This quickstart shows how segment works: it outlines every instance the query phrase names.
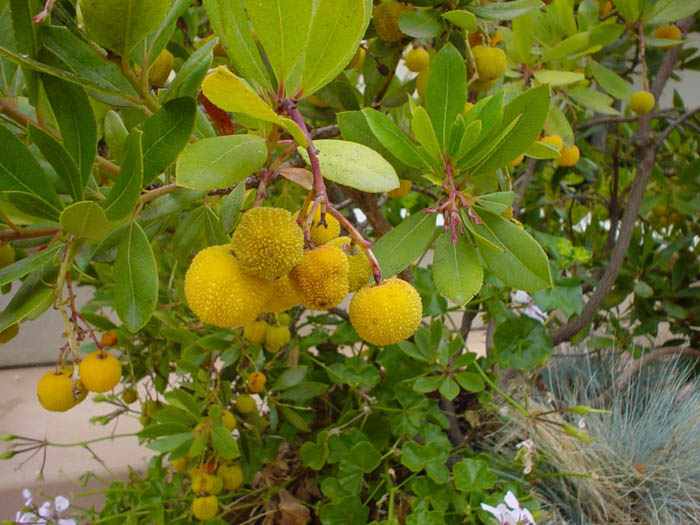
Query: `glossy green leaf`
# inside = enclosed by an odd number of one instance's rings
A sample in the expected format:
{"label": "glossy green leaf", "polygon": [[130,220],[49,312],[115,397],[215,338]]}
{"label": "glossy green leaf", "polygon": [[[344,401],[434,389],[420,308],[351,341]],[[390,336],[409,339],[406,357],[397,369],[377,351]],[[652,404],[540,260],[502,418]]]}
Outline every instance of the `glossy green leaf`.
{"label": "glossy green leaf", "polygon": [[[393,166],[372,149],[358,143],[329,139],[313,141],[315,148],[319,151],[318,155],[321,171],[324,177],[337,183],[367,192],[374,193],[389,191],[399,187],[399,181]],[[305,149],[299,148],[300,153],[308,163],[308,155]]]}
{"label": "glossy green leaf", "polygon": [[509,49],[509,53],[513,55],[514,61],[517,63],[527,62],[531,51],[535,33],[532,15],[528,13],[514,19],[512,24],[514,45],[513,49]]}
{"label": "glossy green leaf", "polygon": [[632,88],[625,80],[616,73],[597,62],[593,60],[589,60],[589,65],[596,81],[601,87],[611,95],[616,98],[624,101],[628,101],[632,95]]}
{"label": "glossy green leaf", "polygon": [[296,428],[304,432],[311,432],[311,429],[308,424],[297,412],[290,408],[286,406],[280,406],[279,409],[282,416],[291,424]]}
{"label": "glossy green leaf", "polygon": [[490,270],[502,281],[508,286],[529,292],[533,292],[552,286],[552,281],[548,259],[543,249],[525,230],[508,220],[483,208],[473,207],[484,224],[474,227],[478,231],[486,230],[483,237],[495,237],[498,243],[506,249],[502,254],[484,246],[480,239],[476,238],[480,253]]}
{"label": "glossy green leaf", "polygon": [[203,81],[210,67],[213,60],[213,50],[218,43],[218,39],[214,38],[204,44],[191,54],[177,72],[169,86],[163,100],[166,103],[172,100],[183,97],[196,97]]}
{"label": "glossy green leaf", "polygon": [[442,396],[449,400],[453,400],[455,398],[459,395],[460,389],[457,383],[453,379],[449,377],[445,377],[439,387],[439,391]]}
{"label": "glossy green leaf", "polygon": [[482,378],[478,374],[471,372],[461,372],[454,375],[455,379],[460,386],[465,390],[474,393],[482,392],[485,388],[485,384]]}
{"label": "glossy green leaf", "polygon": [[91,240],[102,240],[109,234],[112,228],[105,214],[105,211],[95,201],[79,201],[65,208],[62,212],[59,221],[62,227],[69,233],[79,237],[84,237]]}
{"label": "glossy green leaf", "polygon": [[288,368],[282,373],[274,384],[270,388],[271,391],[278,390],[284,390],[292,387],[300,383],[304,378],[308,370],[307,366],[300,365],[296,366],[292,366]]}
{"label": "glossy green leaf", "polygon": [[127,146],[125,156],[117,180],[102,205],[109,221],[117,221],[126,217],[135,210],[140,194],[142,185],[143,173],[142,132],[136,128],[130,134],[127,140]]}
{"label": "glossy green leaf", "polygon": [[440,11],[433,9],[419,10],[411,11],[402,15],[399,19],[398,24],[401,31],[405,34],[414,38],[427,39],[438,37],[442,32],[444,28],[444,24],[441,17]]}
{"label": "glossy green leaf", "polygon": [[114,295],[114,307],[120,319],[131,332],[135,332],[142,328],[150,319],[157,303],[158,291],[158,269],[151,245],[145,233],[139,224],[131,221],[119,245],[118,252],[114,267],[114,273],[116,284]]}
{"label": "glossy green leaf", "polygon": [[535,141],[524,152],[526,156],[537,159],[556,159],[560,157],[561,153],[556,147],[540,141]]}
{"label": "glossy green leaf", "polygon": [[109,110],[105,115],[103,123],[104,137],[109,150],[109,158],[114,159],[118,164],[122,163],[123,157],[125,152],[126,140],[128,136],[128,131],[121,118],[117,112],[113,110]]}
{"label": "glossy green leaf", "polygon": [[82,199],[84,191],[82,177],[74,160],[65,149],[62,144],[55,139],[52,135],[30,123],[28,126],[29,135],[36,146],[44,157],[54,169],[58,176],[65,185],[68,192],[75,201]]}
{"label": "glossy green leaf", "polygon": [[443,161],[440,146],[436,133],[427,111],[422,107],[417,107],[414,112],[411,124],[411,129],[415,137],[431,159],[431,164],[435,172],[440,171]]}
{"label": "glossy green leaf", "polygon": [[187,443],[193,439],[193,432],[187,432],[170,435],[148,443],[144,446],[157,452],[169,452]]}
{"label": "glossy green leaf", "polygon": [[[647,22],[652,25],[657,24],[665,24],[677,21],[690,16],[695,15],[700,11],[700,0],[690,0],[686,1],[670,0],[661,0],[646,12],[653,14]],[[645,19],[647,17],[645,12]]]}
{"label": "glossy green leaf", "polygon": [[60,253],[63,249],[63,245],[56,245],[41,251],[33,253],[27,257],[1,269],[0,270],[0,287],[23,277],[47,264],[57,259]]}
{"label": "glossy green leaf", "polygon": [[547,135],[558,135],[561,137],[565,144],[570,146],[574,144],[574,133],[568,120],[562,111],[561,111],[556,104],[550,108],[549,113],[545,122],[544,127]]}
{"label": "glossy green leaf", "polygon": [[554,87],[563,86],[577,83],[585,79],[585,75],[582,73],[567,71],[561,71],[542,69],[534,72],[533,74],[536,81],[540,84],[548,84]]}
{"label": "glossy green leaf", "polygon": [[581,32],[563,40],[552,47],[542,56],[541,61],[546,62],[557,60],[573,55],[589,47],[590,36],[590,32]]}
{"label": "glossy green leaf", "polygon": [[[561,310],[568,318],[574,315],[580,314],[584,304],[584,298],[581,284],[577,279],[569,278],[557,280],[554,287],[536,292],[533,296],[536,305],[544,311],[550,311],[556,309]],[[637,285],[645,283],[639,282],[635,284],[635,293],[637,293]],[[653,294],[653,290],[646,285],[649,291]]]}
{"label": "glossy green leaf", "polygon": [[218,215],[211,208],[207,207],[204,213],[204,228],[207,245],[211,246],[227,244],[230,242],[230,238],[226,232],[222,228]]}
{"label": "glossy green leaf", "polygon": [[42,280],[41,272],[35,272],[26,278],[0,315],[0,332],[8,327],[25,319],[34,319],[49,308],[53,304],[54,298],[54,288],[45,284]]}
{"label": "glossy green leaf", "polygon": [[453,244],[449,231],[440,235],[436,244],[432,269],[433,279],[438,290],[444,297],[459,305],[465,305],[478,293],[482,286],[483,280],[483,270],[479,262],[476,250],[467,236],[457,234],[457,243]]}
{"label": "glossy green leaf", "polygon": [[239,220],[241,207],[242,208],[245,196],[245,184],[238,184],[230,193],[223,198],[221,202],[220,215],[221,226],[225,232],[231,232]]}
{"label": "glossy green leaf", "polygon": [[206,191],[230,186],[243,180],[263,165],[267,159],[267,150],[265,142],[262,138],[251,135],[232,135],[202,139],[188,145],[178,158],[176,168],[177,184],[184,187]]}
{"label": "glossy green leaf", "polygon": [[481,18],[497,20],[512,20],[518,17],[536,10],[544,5],[540,0],[515,0],[506,2],[492,3],[482,6],[471,5],[466,8],[476,15]]}
{"label": "glossy green leaf", "polygon": [[392,276],[402,271],[422,256],[431,244],[436,231],[435,224],[435,214],[419,212],[410,216],[380,238],[373,247],[373,251],[381,267],[384,277]]}
{"label": "glossy green leaf", "polygon": [[575,86],[567,90],[572,99],[586,108],[590,109],[602,114],[611,115],[618,115],[621,113],[611,106],[613,102],[612,98],[598,91],[582,86]]}
{"label": "glossy green leaf", "polygon": [[376,138],[369,125],[363,113],[359,111],[346,111],[337,114],[337,119],[342,138],[345,140],[358,143],[367,146],[378,153],[393,165],[397,171],[407,169],[406,165],[398,159]]}
{"label": "glossy green leaf", "polygon": [[41,75],[43,85],[60,130],[62,141],[65,148],[73,158],[80,171],[82,180],[82,187],[85,187],[90,176],[97,152],[97,127],[91,105],[85,89],[72,83],[63,81],[50,75]]}
{"label": "glossy green leaf", "polygon": [[473,13],[465,10],[454,10],[443,13],[443,18],[456,25],[470,32],[476,31],[477,26],[476,18]]}
{"label": "glossy green leaf", "polygon": [[528,370],[540,365],[548,358],[555,349],[542,323],[525,316],[510,318],[499,324],[494,334],[494,346],[493,357],[504,366]]}
{"label": "glossy green leaf", "polygon": [[34,216],[53,220],[57,220],[61,209],[58,197],[48,177],[35,158],[21,141],[6,126],[0,126],[0,149],[2,153],[0,157],[0,192],[4,193],[10,202],[22,211]]}
{"label": "glossy green leaf", "polygon": [[453,156],[454,162],[458,162],[465,157],[467,153],[471,150],[476,143],[477,139],[481,133],[482,123],[479,119],[468,124],[461,138],[457,153]]}
{"label": "glossy green leaf", "polygon": [[309,32],[310,23],[312,16],[312,0],[242,0],[248,15],[277,79],[279,84],[286,85],[288,79],[304,50]]}
{"label": "glossy green leaf", "polygon": [[[17,52],[32,59],[37,59],[41,44],[38,38],[37,32],[38,28],[36,24],[32,21],[32,17],[40,5],[39,0],[9,0],[9,7],[11,16],[15,47]],[[22,65],[22,69],[27,87],[28,96],[30,103],[35,106],[37,102],[38,92],[38,77],[35,71],[28,67]]]}
{"label": "glossy green leaf", "polygon": [[169,101],[165,104],[148,119],[144,122],[142,142],[143,146],[143,184],[147,185],[161,172],[171,164],[189,141],[194,128],[196,109],[196,104],[192,98],[180,98]]}
{"label": "glossy green leaf", "polygon": [[463,58],[453,45],[447,43],[432,60],[428,77],[425,106],[436,133],[440,146],[445,147],[449,136],[449,132],[457,117],[464,109],[467,98],[466,71]]}
{"label": "glossy green leaf", "polygon": [[301,86],[307,96],[327,84],[339,74],[352,58],[356,52],[367,27],[367,19],[365,15],[365,0],[320,0],[314,11],[308,42],[305,47]]}
{"label": "glossy green leaf", "polygon": [[232,460],[240,457],[240,453],[236,439],[231,434],[224,426],[216,426],[211,431],[211,438],[212,446],[219,456],[227,460]]}
{"label": "glossy green leaf", "polygon": [[417,168],[421,168],[430,167],[430,160],[426,156],[394,122],[386,115],[372,108],[365,108],[362,111],[372,132],[379,141],[394,155],[405,164]]}

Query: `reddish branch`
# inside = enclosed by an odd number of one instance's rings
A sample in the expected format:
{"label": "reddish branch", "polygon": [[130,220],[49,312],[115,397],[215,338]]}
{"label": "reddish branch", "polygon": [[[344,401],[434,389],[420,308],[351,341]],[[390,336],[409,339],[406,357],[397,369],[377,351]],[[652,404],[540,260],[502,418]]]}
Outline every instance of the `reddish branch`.
{"label": "reddish branch", "polygon": [[470,218],[477,224],[481,224],[480,220],[473,211],[470,204],[464,195],[455,187],[453,169],[451,163],[447,160],[445,171],[446,177],[440,189],[448,195],[438,207],[425,209],[425,213],[436,213],[441,212],[444,217],[443,233],[449,226],[452,244],[457,244],[457,228],[460,234],[464,233],[462,221],[459,211],[460,206],[465,207]]}

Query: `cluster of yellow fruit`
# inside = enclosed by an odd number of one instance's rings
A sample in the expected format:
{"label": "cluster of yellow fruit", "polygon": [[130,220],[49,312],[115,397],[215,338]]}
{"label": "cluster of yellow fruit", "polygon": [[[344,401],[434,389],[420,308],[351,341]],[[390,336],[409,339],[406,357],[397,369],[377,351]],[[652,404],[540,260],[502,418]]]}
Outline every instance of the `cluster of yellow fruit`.
{"label": "cluster of yellow fruit", "polygon": [[[373,344],[392,344],[411,336],[420,324],[422,309],[420,296],[410,284],[394,278],[372,286],[366,286],[372,274],[371,264],[363,250],[348,237],[340,237],[340,222],[329,214],[325,214],[325,224],[321,224],[321,212],[318,208],[307,219],[309,235],[314,247],[305,250],[303,229],[297,224],[296,217],[286,210],[273,207],[256,207],[245,212],[232,236],[231,244],[208,247],[195,256],[185,276],[185,295],[190,308],[204,322],[222,327],[246,327],[248,341],[264,343],[269,350],[275,351],[289,342],[288,330],[263,325],[257,318],[265,313],[282,313],[299,304],[310,310],[327,310],[336,306],[350,293],[360,290],[353,298],[350,309],[350,320],[361,338]],[[412,303],[410,316],[396,307],[406,301]]]}
{"label": "cluster of yellow fruit", "polygon": [[553,145],[559,149],[560,155],[556,160],[559,166],[566,167],[574,166],[578,161],[580,157],[580,153],[579,149],[576,145],[570,146],[564,145],[563,139],[558,135],[549,135],[541,138],[540,141]]}
{"label": "cluster of yellow fruit", "polygon": [[73,365],[63,366],[60,370],[50,371],[43,375],[37,384],[37,396],[42,407],[49,411],[64,412],[77,405],[86,398],[88,391],[103,393],[112,389],[119,383],[121,376],[121,364],[114,356],[102,350],[99,350],[88,355],[79,363],[79,377],[74,377],[75,370]]}
{"label": "cluster of yellow fruit", "polygon": [[276,352],[290,342],[291,338],[291,334],[289,329],[286,325],[291,321],[289,315],[282,313],[270,317],[275,319],[275,323],[271,324],[263,319],[255,321],[245,326],[243,332],[243,336],[248,342],[264,345],[265,349],[270,352]]}

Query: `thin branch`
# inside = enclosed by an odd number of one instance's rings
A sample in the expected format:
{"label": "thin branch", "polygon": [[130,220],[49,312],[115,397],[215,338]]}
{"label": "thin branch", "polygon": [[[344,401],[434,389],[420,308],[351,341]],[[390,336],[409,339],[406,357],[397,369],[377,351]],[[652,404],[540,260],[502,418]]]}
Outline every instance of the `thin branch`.
{"label": "thin branch", "polygon": [[53,235],[60,231],[60,228],[41,228],[37,229],[11,230],[0,231],[0,240],[5,241],[42,237],[46,236]]}
{"label": "thin branch", "polygon": [[[633,122],[639,120],[643,115],[633,115],[631,116],[612,116],[600,117],[581,122],[574,127],[574,130],[579,130],[594,126],[615,123],[620,123]],[[677,112],[678,110],[674,108],[667,109],[647,114],[651,119],[656,119],[667,118],[670,113]]]}
{"label": "thin branch", "polygon": [[652,361],[663,356],[671,355],[675,354],[692,356],[700,359],[700,350],[695,349],[688,347],[661,347],[652,351],[638,359],[631,360],[618,378],[616,382],[618,388],[625,384],[632,376],[636,374],[646,365]]}
{"label": "thin branch", "polygon": [[684,122],[698,113],[700,113],[700,106],[688,111],[679,118],[672,123],[661,133],[657,139],[655,144],[655,148],[659,148],[672,131],[684,123]]}
{"label": "thin branch", "polygon": [[516,218],[519,214],[520,203],[522,202],[526,192],[533,178],[537,163],[537,159],[530,158],[526,168],[520,178],[516,181],[519,187],[517,195],[512,205],[513,215]]}

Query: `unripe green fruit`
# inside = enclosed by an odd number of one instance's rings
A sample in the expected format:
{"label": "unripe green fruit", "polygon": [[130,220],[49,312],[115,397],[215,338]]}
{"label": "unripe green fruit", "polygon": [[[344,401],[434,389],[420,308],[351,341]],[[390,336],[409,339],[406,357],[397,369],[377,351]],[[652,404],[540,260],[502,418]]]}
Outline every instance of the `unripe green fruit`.
{"label": "unripe green fruit", "polygon": [[405,55],[405,62],[406,66],[410,71],[419,73],[429,67],[430,61],[430,56],[427,50],[423,48],[413,48]]}
{"label": "unripe green fruit", "polygon": [[11,244],[5,244],[0,247],[0,268],[3,268],[15,262],[15,252]]}
{"label": "unripe green fruit", "polygon": [[144,405],[144,413],[149,417],[153,417],[158,411],[162,409],[162,403],[158,401],[147,401]]}
{"label": "unripe green fruit", "polygon": [[221,416],[222,422],[226,428],[230,431],[234,430],[236,427],[236,420],[234,415],[231,411],[227,410],[223,410]]}
{"label": "unripe green fruit", "polygon": [[244,327],[243,333],[243,337],[248,341],[252,343],[261,344],[265,341],[265,337],[266,331],[269,326],[267,322],[263,321],[254,321]]}
{"label": "unripe green fruit", "polygon": [[131,388],[129,388],[122,393],[122,401],[127,404],[130,404],[134,402],[138,399],[138,395],[135,389]]}
{"label": "unripe green fruit", "polygon": [[14,323],[16,324],[11,325],[5,329],[0,333],[0,344],[6,343],[12,340],[18,334],[19,330],[19,323]]}
{"label": "unripe green fruit", "polygon": [[174,56],[165,48],[158,56],[153,63],[149,72],[149,82],[151,86],[160,87],[165,85],[174,66]]}
{"label": "unripe green fruit", "polygon": [[243,414],[248,414],[253,412],[257,409],[255,401],[251,396],[244,394],[237,397],[235,402],[237,411]]}
{"label": "unripe green fruit", "polygon": [[631,110],[635,113],[641,115],[649,113],[653,108],[655,104],[655,99],[652,93],[642,90],[634,93],[631,98],[629,105]]}
{"label": "unripe green fruit", "polygon": [[476,68],[479,76],[479,80],[486,81],[495,80],[504,74],[506,67],[506,59],[505,54],[501,49],[481,46],[475,46],[472,51],[476,64]]}
{"label": "unripe green fruit", "polygon": [[265,347],[268,352],[276,352],[281,348],[289,343],[291,339],[291,334],[287,326],[269,326],[266,331],[265,336]]}

